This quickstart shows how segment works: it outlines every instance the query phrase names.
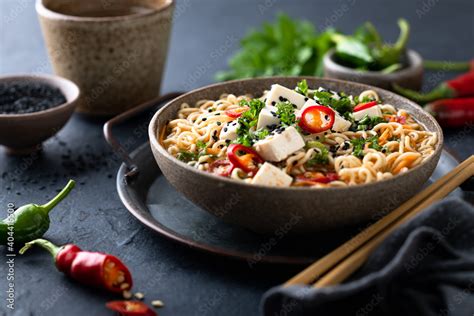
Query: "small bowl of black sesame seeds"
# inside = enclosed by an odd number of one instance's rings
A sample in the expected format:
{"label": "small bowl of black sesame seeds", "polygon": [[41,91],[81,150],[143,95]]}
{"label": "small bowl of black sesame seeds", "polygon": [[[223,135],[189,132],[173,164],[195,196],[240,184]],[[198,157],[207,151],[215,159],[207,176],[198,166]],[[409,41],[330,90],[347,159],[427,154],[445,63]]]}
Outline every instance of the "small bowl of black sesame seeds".
{"label": "small bowl of black sesame seeds", "polygon": [[78,86],[69,80],[58,76],[43,75],[14,75],[0,76],[0,144],[6,147],[7,153],[14,154],[26,154],[42,149],[41,144],[60,130],[66,123],[74,111],[80,92]]}

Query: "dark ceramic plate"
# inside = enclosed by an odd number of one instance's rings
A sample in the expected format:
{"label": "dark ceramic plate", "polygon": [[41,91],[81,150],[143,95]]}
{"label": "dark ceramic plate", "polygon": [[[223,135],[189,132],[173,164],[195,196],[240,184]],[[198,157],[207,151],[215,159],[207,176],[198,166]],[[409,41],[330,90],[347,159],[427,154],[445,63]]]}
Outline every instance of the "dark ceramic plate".
{"label": "dark ceramic plate", "polygon": [[[269,263],[296,264],[309,264],[347,240],[370,223],[326,232],[322,232],[303,237],[286,236],[283,231],[278,231],[271,235],[263,236],[243,228],[226,223],[216,217],[194,205],[171,186],[162,174],[158,167],[147,143],[135,150],[131,155],[139,171],[145,169],[130,181],[126,183],[124,176],[128,169],[124,164],[120,167],[117,177],[117,184],[118,192],[123,203],[132,214],[145,225],[162,235],[183,244],[208,252],[244,260],[251,264],[262,262]],[[440,160],[429,182],[436,180],[456,166],[458,162],[453,156],[443,150]],[[462,191],[458,188],[452,195],[461,195]]]}

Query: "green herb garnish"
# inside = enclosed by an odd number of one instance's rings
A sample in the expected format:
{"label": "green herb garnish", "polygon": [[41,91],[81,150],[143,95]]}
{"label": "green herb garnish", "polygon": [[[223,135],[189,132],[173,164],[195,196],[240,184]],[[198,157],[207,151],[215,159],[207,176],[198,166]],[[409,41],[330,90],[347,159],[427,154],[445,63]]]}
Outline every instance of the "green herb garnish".
{"label": "green herb garnish", "polygon": [[262,100],[258,99],[253,99],[249,100],[242,100],[240,103],[241,106],[245,106],[250,107],[248,111],[242,113],[242,114],[238,119],[239,126],[237,129],[237,138],[235,142],[241,144],[245,146],[251,146],[255,139],[254,133],[252,133],[251,128],[257,125],[258,117],[265,104]]}
{"label": "green herb garnish", "polygon": [[353,105],[351,100],[348,96],[341,94],[338,100],[331,92],[325,91],[315,91],[314,94],[318,101],[322,104],[330,107],[337,111],[341,115],[345,116],[347,112],[348,113],[352,113],[353,109]]}
{"label": "green herb garnish", "polygon": [[366,138],[368,139],[361,138],[353,139],[350,141],[353,146],[353,155],[359,158],[361,158],[364,156],[364,152],[365,144],[369,144],[368,148],[376,149],[374,150],[380,151],[384,148],[378,144],[378,137],[379,136],[375,135],[373,136]]}
{"label": "green herb garnish", "polygon": [[188,162],[197,160],[198,156],[197,154],[190,152],[184,151],[182,151],[178,153],[176,157],[180,160],[187,163]]}
{"label": "green herb garnish", "polygon": [[295,109],[293,106],[293,104],[288,101],[284,102],[281,102],[276,105],[277,109],[276,114],[279,118],[283,126],[290,126],[294,124],[295,124],[296,120]]}
{"label": "green herb garnish", "polygon": [[320,164],[328,164],[329,162],[329,151],[325,145],[320,142],[316,141],[309,141],[305,144],[307,148],[313,148],[317,149],[306,163],[307,166],[310,167]]}
{"label": "green herb garnish", "polygon": [[204,142],[200,140],[199,139],[196,143],[196,146],[197,148],[202,150],[207,148],[207,144]]}
{"label": "green herb garnish", "polygon": [[380,117],[370,117],[367,115],[366,115],[359,121],[358,121],[356,130],[361,131],[371,130],[373,127],[380,123],[385,123],[386,121],[384,118]]}
{"label": "green herb garnish", "polygon": [[296,87],[295,91],[305,96],[308,96],[308,89],[309,91],[308,85],[306,79],[303,79],[303,80],[297,83],[297,87]]}

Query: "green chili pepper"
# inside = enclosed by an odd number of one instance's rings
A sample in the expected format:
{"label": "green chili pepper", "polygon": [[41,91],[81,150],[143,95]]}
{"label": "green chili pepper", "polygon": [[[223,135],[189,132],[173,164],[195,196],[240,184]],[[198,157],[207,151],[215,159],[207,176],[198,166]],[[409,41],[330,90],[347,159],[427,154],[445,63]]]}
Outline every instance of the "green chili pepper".
{"label": "green chili pepper", "polygon": [[48,229],[50,224],[49,213],[54,207],[66,197],[73,188],[76,183],[70,179],[66,186],[50,201],[44,205],[30,204],[25,205],[19,208],[7,218],[0,222],[0,244],[3,245],[9,244],[14,242],[15,244],[22,245],[26,242],[39,238],[41,238]]}

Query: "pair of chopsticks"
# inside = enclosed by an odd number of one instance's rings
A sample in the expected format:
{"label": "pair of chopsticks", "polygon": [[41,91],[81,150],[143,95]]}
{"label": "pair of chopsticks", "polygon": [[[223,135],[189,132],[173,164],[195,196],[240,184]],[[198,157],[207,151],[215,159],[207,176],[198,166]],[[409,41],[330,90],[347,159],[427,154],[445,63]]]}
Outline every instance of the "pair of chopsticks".
{"label": "pair of chopsticks", "polygon": [[283,286],[288,286],[300,284],[311,284],[317,288],[339,284],[362,266],[369,256],[385,238],[400,226],[421,212],[426,208],[435,202],[440,200],[446,196],[474,174],[474,154],[464,161],[447,174],[413,197],[405,202],[393,211],[349,240],[330,253],[320,259],[298,274],[286,282]]}

